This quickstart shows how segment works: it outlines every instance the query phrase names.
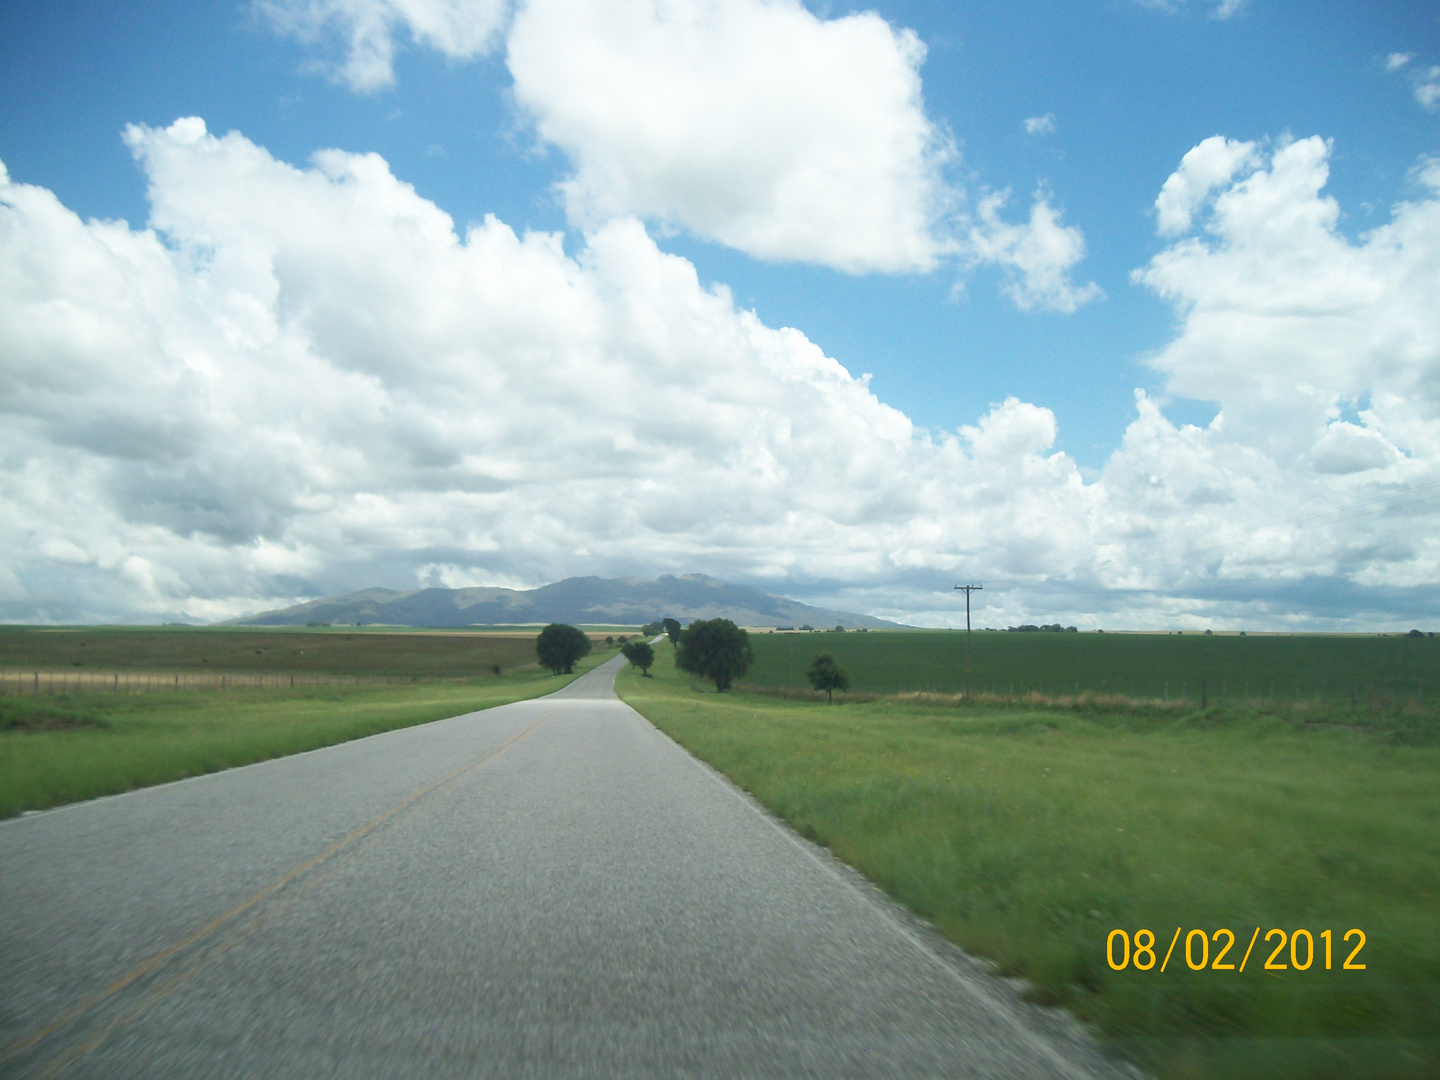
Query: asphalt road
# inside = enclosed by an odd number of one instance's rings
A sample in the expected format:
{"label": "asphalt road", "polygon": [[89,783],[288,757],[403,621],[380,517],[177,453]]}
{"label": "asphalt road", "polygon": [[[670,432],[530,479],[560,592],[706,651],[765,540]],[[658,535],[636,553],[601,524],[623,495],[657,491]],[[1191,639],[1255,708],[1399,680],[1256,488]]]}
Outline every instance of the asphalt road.
{"label": "asphalt road", "polygon": [[0,823],[0,1075],[99,1077],[1010,1077],[1105,1078],[1118,1075],[1062,1017],[1022,1005],[1009,985],[988,975],[831,858],[786,829],[613,696],[617,659],[550,696],[313,752]]}

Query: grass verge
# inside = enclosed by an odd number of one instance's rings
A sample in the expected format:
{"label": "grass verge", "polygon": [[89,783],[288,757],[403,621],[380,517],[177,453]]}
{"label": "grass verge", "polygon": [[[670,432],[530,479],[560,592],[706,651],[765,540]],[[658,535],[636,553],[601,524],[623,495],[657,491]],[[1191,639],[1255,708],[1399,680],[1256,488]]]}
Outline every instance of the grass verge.
{"label": "grass verge", "polygon": [[[0,697],[0,818],[265,760],[550,693],[569,682],[574,676],[552,676],[533,667],[500,675],[396,685],[367,684],[274,690],[197,691]],[[602,649],[576,666],[579,675],[613,654]]]}
{"label": "grass verge", "polygon": [[[1036,999],[1070,1007],[1122,1053],[1163,1077],[1413,1078],[1440,1072],[1440,769],[1440,739],[1409,728],[1400,740],[1382,726],[1309,725],[1246,710],[1129,708],[1094,701],[1065,708],[1034,703],[965,706],[884,698],[834,706],[749,692],[719,695],[692,687],[661,647],[651,680],[628,671],[617,681],[621,696],[694,754],[719,769],[799,830],[862,871],[956,942],[1030,981]],[[1111,970],[1106,937],[1115,929],[1152,931],[1159,954],[1151,970]],[[1270,929],[1309,930],[1319,954],[1307,969],[1265,967]],[[1224,942],[1222,928],[1239,939],[1225,959],[1238,970],[1190,969],[1184,950],[1190,930],[1203,930],[1210,964]],[[1363,970],[1343,970],[1351,928],[1364,930]],[[1332,969],[1325,970],[1321,931],[1332,930]],[[1257,926],[1261,934],[1241,974],[1238,963]],[[1177,928],[1181,937],[1162,974],[1160,962]]]}

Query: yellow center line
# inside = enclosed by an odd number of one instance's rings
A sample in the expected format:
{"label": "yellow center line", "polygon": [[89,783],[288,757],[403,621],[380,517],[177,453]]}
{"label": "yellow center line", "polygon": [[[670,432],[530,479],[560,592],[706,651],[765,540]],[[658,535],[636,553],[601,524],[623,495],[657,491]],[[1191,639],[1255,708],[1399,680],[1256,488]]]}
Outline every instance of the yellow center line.
{"label": "yellow center line", "polygon": [[306,895],[351,862],[356,856],[376,843],[379,838],[372,837],[367,842],[340,856],[323,872],[312,877],[301,885],[295,895],[257,912],[249,924],[241,928],[227,940],[220,940],[210,945],[185,968],[145,992],[137,1003],[104,1025],[99,1032],[87,1040],[72,1046],[53,1061],[37,1080],[50,1080],[61,1075],[72,1065],[98,1047],[118,1029],[132,1022],[156,1003],[167,997],[193,977],[220,960],[230,951],[258,932],[277,915],[296,904]]}
{"label": "yellow center line", "polygon": [[[136,1004],[104,1025],[100,1032],[84,1042],[74,1045],[51,1063],[37,1080],[50,1080],[61,1075],[72,1065],[98,1047],[115,1031],[132,1022],[146,1011],[258,932],[277,915],[291,907],[381,840],[382,836],[371,835],[366,841],[337,856],[324,871],[307,879],[291,897],[257,912],[248,925],[239,929],[227,940],[221,940],[207,947],[189,966],[147,991]],[[418,809],[413,800],[402,815],[390,818],[391,823],[403,820]],[[503,747],[485,760],[492,760],[507,748]],[[485,762],[478,762],[461,768],[473,768]],[[527,732],[522,732],[509,742],[514,742]]]}
{"label": "yellow center line", "polygon": [[135,981],[252,908],[306,872],[372,832],[445,784],[500,757],[559,710],[552,710],[508,738],[490,753],[465,764],[418,790],[366,824],[358,828],[258,891],[250,897],[173,944],[157,953],[98,992],[80,1001],[32,1034],[8,1046],[0,1055],[0,1062],[6,1062],[34,1047],[50,1035],[116,994]]}

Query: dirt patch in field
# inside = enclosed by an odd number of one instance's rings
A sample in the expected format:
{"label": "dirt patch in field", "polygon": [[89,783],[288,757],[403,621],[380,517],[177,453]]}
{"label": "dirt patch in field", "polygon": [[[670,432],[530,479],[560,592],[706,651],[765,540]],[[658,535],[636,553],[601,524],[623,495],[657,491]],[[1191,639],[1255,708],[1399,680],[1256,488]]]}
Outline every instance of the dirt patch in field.
{"label": "dirt patch in field", "polygon": [[95,717],[45,708],[17,708],[0,702],[0,733],[32,733],[98,729],[106,726],[103,721]]}

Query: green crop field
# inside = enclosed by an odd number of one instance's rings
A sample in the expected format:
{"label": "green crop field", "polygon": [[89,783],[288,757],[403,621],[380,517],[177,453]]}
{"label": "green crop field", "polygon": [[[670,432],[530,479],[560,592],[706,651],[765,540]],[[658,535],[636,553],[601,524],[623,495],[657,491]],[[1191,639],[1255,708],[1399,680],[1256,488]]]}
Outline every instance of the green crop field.
{"label": "green crop field", "polygon": [[[10,692],[0,695],[0,817],[228,768],[549,693],[571,680],[542,671],[535,662],[534,635],[386,633],[325,630],[60,629],[0,629],[0,669],[62,672],[71,688],[83,677],[82,692],[49,693],[53,680],[25,677],[4,684]],[[582,673],[614,654],[601,645],[576,668]],[[210,672],[230,672],[230,683],[223,687]],[[176,672],[174,679],[152,677],[155,672]],[[298,676],[293,688],[286,673]]]}
{"label": "green crop field", "polygon": [[323,629],[56,628],[4,627],[0,629],[0,668],[127,670],[260,672],[368,676],[461,677],[491,670],[495,663],[506,669],[535,663],[534,634],[378,632]]}
{"label": "green crop field", "polygon": [[[1071,708],[1029,701],[968,704],[886,698],[832,705],[743,688],[723,696],[674,671],[670,648],[661,646],[651,680],[628,670],[618,682],[622,696],[672,737],[964,946],[1029,981],[1038,1000],[1063,1004],[1095,1028],[1113,1048],[1166,1080],[1411,1080],[1440,1074],[1440,721],[1419,709],[1334,717],[1270,704],[1187,706],[1086,699]],[[842,657],[862,688],[931,685],[919,656],[947,657],[947,635],[837,635],[795,638],[797,672],[822,647]],[[1038,662],[1046,655],[1126,671],[1125,646],[1139,645],[1143,657],[1233,657],[1256,640],[1232,638],[1225,653],[1203,653],[1215,638],[1149,650],[1144,637],[993,635],[987,661],[1031,667],[1035,681],[1054,679]],[[780,634],[753,636],[758,662],[750,678],[783,681],[790,645]],[[1288,638],[1260,655],[1312,672],[1327,645]],[[1400,672],[1428,640],[1356,639]],[[1364,931],[1363,970],[1344,968],[1357,940],[1349,931]],[[1154,934],[1154,955],[1133,950],[1140,930]],[[1123,957],[1120,938],[1107,960],[1107,942],[1120,929],[1133,946]],[[886,654],[910,665],[897,677],[884,671]]]}
{"label": "green crop field", "polygon": [[[1393,635],[1237,635],[1002,632],[972,633],[971,690],[1005,696],[1035,693],[1053,697],[1087,691],[1139,698],[1200,701],[1203,688],[1208,703],[1308,702],[1349,703],[1353,691],[1358,707],[1379,708],[1405,703],[1440,704],[1440,639]],[[911,691],[955,692],[964,688],[966,636],[962,630],[854,633],[752,633],[755,662],[745,680],[759,686],[805,687],[805,669],[816,654],[831,653],[850,676],[852,690],[884,694]]]}

